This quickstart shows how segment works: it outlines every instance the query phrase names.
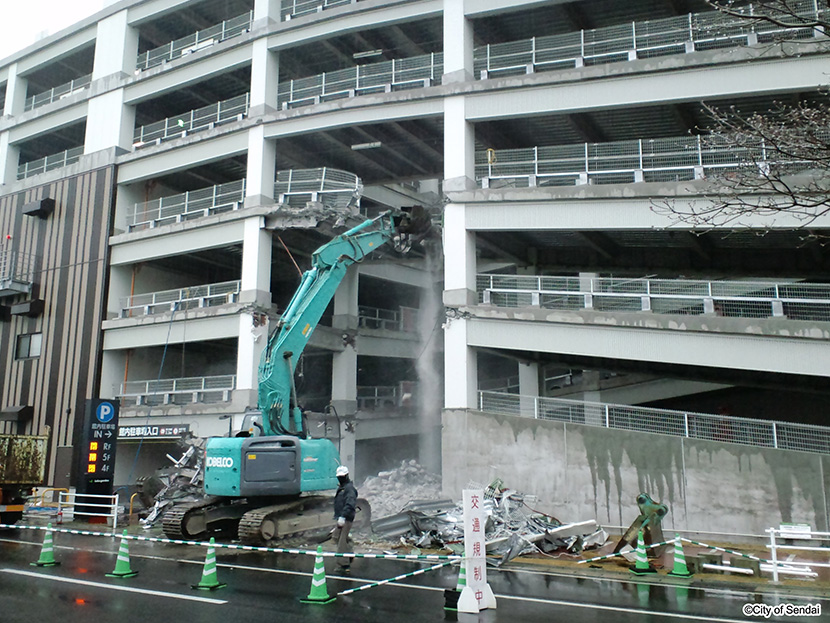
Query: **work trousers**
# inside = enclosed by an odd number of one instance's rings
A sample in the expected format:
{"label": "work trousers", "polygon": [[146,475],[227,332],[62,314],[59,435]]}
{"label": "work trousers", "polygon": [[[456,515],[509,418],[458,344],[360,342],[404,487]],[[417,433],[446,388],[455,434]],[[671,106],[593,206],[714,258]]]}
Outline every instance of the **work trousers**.
{"label": "work trousers", "polygon": [[[353,550],[349,543],[349,533],[352,526],[353,522],[347,520],[342,527],[339,526],[335,527],[333,534],[333,538],[337,543],[337,554],[349,553]],[[345,557],[343,558],[337,558],[338,564],[341,567],[349,567],[352,561],[352,557]]]}

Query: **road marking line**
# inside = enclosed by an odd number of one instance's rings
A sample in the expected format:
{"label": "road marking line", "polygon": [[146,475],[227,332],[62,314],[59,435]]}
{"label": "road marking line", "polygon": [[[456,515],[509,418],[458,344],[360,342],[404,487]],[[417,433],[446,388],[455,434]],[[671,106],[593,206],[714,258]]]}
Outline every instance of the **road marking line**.
{"label": "road marking line", "polygon": [[172,598],[216,604],[224,604],[229,603],[225,600],[221,600],[197,596],[165,592],[148,589],[142,589],[88,581],[45,574],[13,569],[0,569],[0,572],[67,583],[126,592],[132,592],[147,595]]}
{"label": "road marking line", "polygon": [[572,602],[538,598],[515,596],[496,594],[496,600],[501,599],[570,607],[636,614],[658,617],[664,617],[672,619],[679,619],[709,621],[719,623],[746,623],[746,619],[741,619],[719,618],[703,614],[698,615],[678,613],[679,612],[653,611],[636,608],[622,607],[593,604],[581,602]]}

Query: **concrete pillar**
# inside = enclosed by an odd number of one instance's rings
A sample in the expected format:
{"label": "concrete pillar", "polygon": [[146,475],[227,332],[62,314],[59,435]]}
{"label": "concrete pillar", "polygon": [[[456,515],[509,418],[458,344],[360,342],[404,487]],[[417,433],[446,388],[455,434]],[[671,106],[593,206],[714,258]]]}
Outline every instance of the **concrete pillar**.
{"label": "concrete pillar", "polygon": [[[280,0],[254,0],[254,29],[260,26],[256,23],[264,20],[279,22],[280,20]],[[267,25],[265,22],[263,26]]]}
{"label": "concrete pillar", "polygon": [[443,236],[445,289],[443,295],[444,306],[453,307],[477,304],[476,283],[476,263],[475,234],[466,229],[465,218],[466,208],[465,204],[449,204],[445,207]]}
{"label": "concrete pillar", "polygon": [[8,78],[6,85],[6,89],[4,107],[4,115],[8,116],[20,114],[24,112],[28,83],[27,79],[18,75],[18,66],[16,62],[9,67]]}
{"label": "concrete pillar", "polygon": [[444,71],[443,82],[446,84],[450,82],[462,82],[471,81],[473,74],[473,59],[474,41],[472,23],[464,14],[464,3],[457,0],[444,0],[443,23],[444,58]]}
{"label": "concrete pillar", "polygon": [[445,393],[445,409],[473,409],[478,407],[477,375],[477,358],[475,349],[467,346],[467,338],[468,320],[457,318],[448,319],[444,335],[445,357],[445,375],[444,379]]}
{"label": "concrete pillar", "polygon": [[268,38],[262,38],[255,41],[252,48],[252,60],[249,117],[258,117],[276,111],[277,107],[277,100],[279,73],[279,56],[277,52],[268,49]]}
{"label": "concrete pillar", "polygon": [[120,317],[122,301],[132,294],[133,274],[135,266],[129,265],[127,266],[121,265],[110,267],[107,309],[107,315],[108,319]]}
{"label": "concrete pillar", "polygon": [[105,398],[116,398],[120,393],[121,389],[121,385],[124,381],[128,358],[128,351],[104,351],[102,355],[101,381],[100,390],[100,397]]}
{"label": "concrete pillar", "polygon": [[116,198],[115,223],[114,228],[116,234],[128,232],[128,228],[132,221],[128,221],[128,215],[133,214],[136,204],[144,203],[143,184],[141,183],[127,185],[119,185],[117,189]]}
{"label": "concrete pillar", "polygon": [[19,148],[9,143],[9,132],[2,132],[0,135],[0,184],[8,184],[17,180],[17,170],[19,162]]}
{"label": "concrete pillar", "polygon": [[264,227],[263,217],[253,217],[245,221],[244,229],[240,302],[254,304],[254,309],[248,313],[242,313],[239,317],[238,352],[236,373],[237,377],[237,391],[249,390],[248,406],[256,405],[256,391],[258,387],[258,368],[263,351],[267,344],[268,336],[268,321],[264,311],[257,311],[270,307],[271,235]]}
{"label": "concrete pillar", "polygon": [[533,362],[529,363],[519,362],[518,367],[520,402],[520,411],[522,416],[527,417],[536,417],[536,398],[540,396],[539,375],[539,368],[538,364]]}
{"label": "concrete pillar", "polygon": [[276,142],[272,140],[266,140],[264,136],[264,126],[258,125],[249,130],[248,141],[247,174],[245,207],[252,207],[264,205],[272,205],[274,201],[274,185],[276,177]]}
{"label": "concrete pillar", "polygon": [[88,108],[84,149],[84,153],[88,154],[115,146],[127,151],[132,150],[134,128],[135,124],[135,108],[124,103],[124,89],[112,91],[91,99],[88,104]]}
{"label": "concrete pillar", "polygon": [[[343,351],[333,353],[332,370],[332,404],[341,417],[353,416],[357,411],[357,351],[354,343],[349,340]],[[346,336],[354,336],[358,327],[358,288],[359,276],[358,265],[354,265],[349,268],[334,297],[334,304],[333,327],[342,330]]]}
{"label": "concrete pillar", "polygon": [[354,420],[350,418],[346,419],[341,417],[340,422],[340,438],[337,445],[339,450],[341,463],[345,465],[349,468],[352,480],[356,481],[358,477],[355,470],[356,466],[355,456],[356,454],[356,436],[354,424]]}
{"label": "concrete pillar", "polygon": [[128,11],[124,10],[100,21],[97,25],[96,41],[92,81],[115,74],[120,77],[133,75],[135,71],[139,40],[138,30],[128,25]]}

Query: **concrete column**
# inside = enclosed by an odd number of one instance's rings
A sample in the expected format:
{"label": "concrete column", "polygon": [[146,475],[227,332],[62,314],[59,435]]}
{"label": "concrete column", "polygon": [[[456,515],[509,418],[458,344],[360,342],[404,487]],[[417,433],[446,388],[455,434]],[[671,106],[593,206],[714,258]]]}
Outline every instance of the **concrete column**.
{"label": "concrete column", "polygon": [[107,309],[107,319],[120,317],[122,300],[131,295],[133,280],[133,272],[136,266],[128,266],[120,265],[110,267]]}
{"label": "concrete column", "polygon": [[280,22],[280,0],[254,0],[254,28],[260,26],[256,23],[262,20],[266,20],[276,22]]}
{"label": "concrete column", "polygon": [[445,257],[444,263],[445,289],[443,295],[444,306],[453,307],[472,305],[477,302],[476,285],[476,263],[475,234],[466,229],[465,218],[466,208],[465,204],[448,204],[445,208],[444,216],[443,245]]}
{"label": "concrete column", "polygon": [[[353,342],[348,341],[343,351],[333,353],[332,370],[332,404],[342,418],[354,415],[357,411],[357,351]],[[358,290],[359,276],[358,265],[352,265],[348,270],[345,277],[335,293],[334,304],[333,327],[342,330],[346,336],[354,336],[358,327]]]}
{"label": "concrete column", "polygon": [[341,463],[345,465],[349,468],[352,480],[356,481],[358,477],[355,470],[356,466],[355,456],[356,454],[356,437],[353,419],[348,419],[341,418],[340,423],[340,438],[338,443],[338,447]]}
{"label": "concrete column", "polygon": [[274,201],[274,185],[276,177],[276,143],[272,140],[266,140],[264,136],[264,128],[261,124],[249,129],[248,140],[247,174],[245,207],[253,207],[263,205],[272,205]]}
{"label": "concrete column", "polygon": [[88,154],[115,146],[127,151],[132,150],[134,128],[135,124],[135,107],[124,104],[124,89],[109,92],[89,100],[85,136],[84,153]]}
{"label": "concrete column", "polygon": [[462,319],[448,320],[444,335],[445,356],[445,375],[444,379],[445,393],[445,409],[472,409],[478,407],[477,384],[477,358],[475,350],[467,345],[467,336],[468,320]]}
{"label": "concrete column", "polygon": [[466,101],[464,96],[444,98],[444,182],[443,187],[445,191],[460,191],[475,189],[475,137],[474,126],[466,120]]}
{"label": "concrete column", "polygon": [[120,387],[124,380],[127,367],[128,356],[127,351],[103,351],[102,358],[100,396],[103,398],[114,398],[118,396],[120,392]]}
{"label": "concrete column", "polygon": [[539,367],[537,363],[527,363],[519,362],[518,367],[520,402],[520,411],[523,417],[535,417],[535,398],[538,398],[540,394],[539,377]]}
{"label": "concrete column", "polygon": [[126,75],[133,75],[136,68],[136,60],[138,51],[139,35],[138,30],[128,25],[128,10],[123,10],[98,22],[92,79],[92,81],[115,74],[119,77]]}
{"label": "concrete column", "polygon": [[127,219],[134,209],[136,204],[145,202],[142,185],[142,183],[128,185],[119,185],[116,194],[116,204],[114,233],[124,233],[128,231],[129,224]]}
{"label": "concrete column", "polygon": [[18,66],[17,63],[10,65],[6,87],[4,107],[4,115],[9,116],[23,113],[27,96],[27,91],[28,83],[27,79],[18,75]]}
{"label": "concrete column", "polygon": [[19,162],[19,148],[9,143],[9,132],[0,133],[0,184],[7,184],[17,181],[17,170]]}
{"label": "concrete column", "polygon": [[457,0],[444,0],[443,23],[444,58],[444,71],[443,82],[446,84],[450,82],[465,82],[471,80],[473,75],[473,57],[474,43],[472,23],[464,14],[464,3]]}
{"label": "concrete column", "polygon": [[269,50],[267,38],[262,38],[255,41],[252,48],[252,60],[249,117],[257,117],[273,112],[277,109],[277,98],[279,74],[279,56],[277,52]]}
{"label": "concrete column", "polygon": [[268,321],[264,311],[257,310],[270,307],[270,287],[271,241],[270,233],[263,229],[263,217],[255,217],[246,220],[244,228],[240,302],[254,304],[254,310],[239,315],[239,327],[237,369],[237,391],[249,391],[248,406],[254,406],[256,402],[256,393],[258,386],[258,368],[263,351],[267,344],[268,336]]}

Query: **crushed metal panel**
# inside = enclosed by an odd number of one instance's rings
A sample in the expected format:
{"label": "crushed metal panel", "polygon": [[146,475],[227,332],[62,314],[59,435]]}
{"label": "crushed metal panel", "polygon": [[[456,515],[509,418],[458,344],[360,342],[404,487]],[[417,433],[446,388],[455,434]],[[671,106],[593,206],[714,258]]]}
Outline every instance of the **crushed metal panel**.
{"label": "crushed metal panel", "polygon": [[48,436],[30,436],[0,435],[0,484],[39,484],[43,482],[45,477]]}

